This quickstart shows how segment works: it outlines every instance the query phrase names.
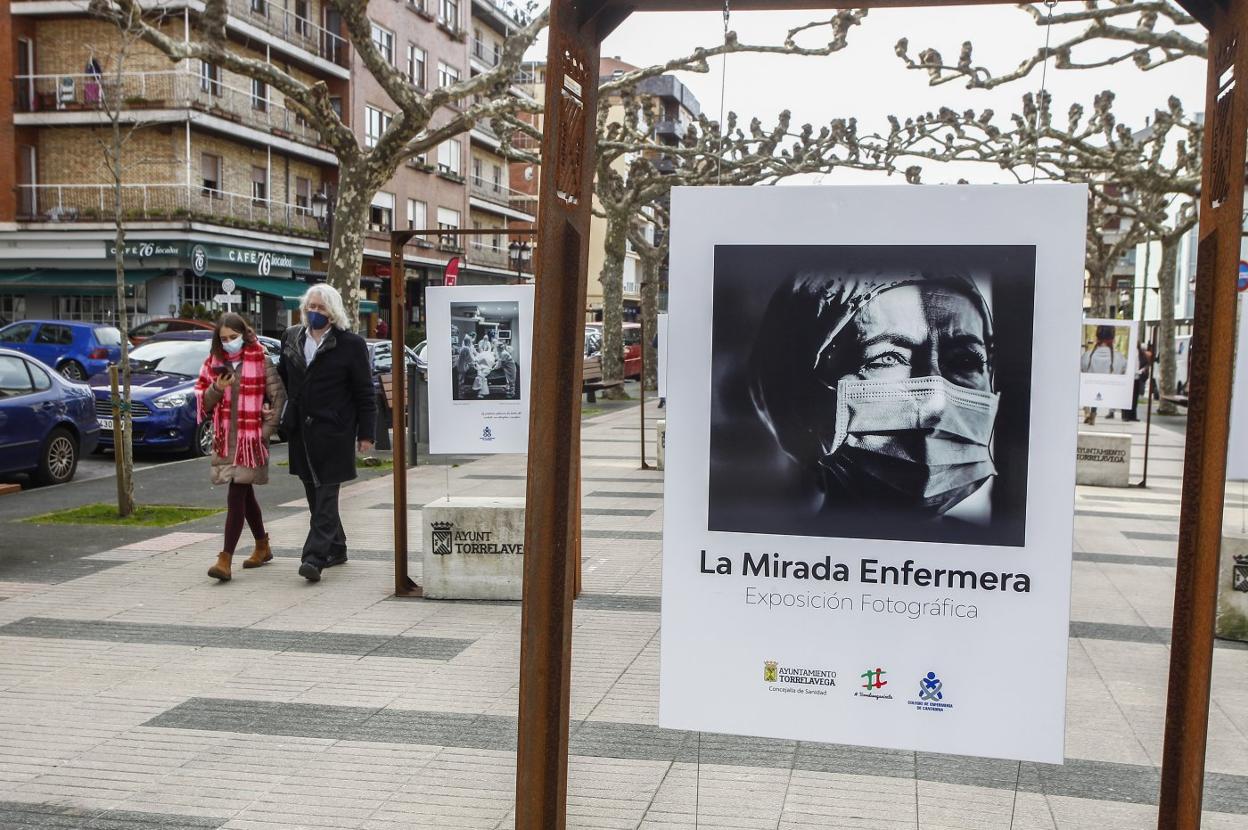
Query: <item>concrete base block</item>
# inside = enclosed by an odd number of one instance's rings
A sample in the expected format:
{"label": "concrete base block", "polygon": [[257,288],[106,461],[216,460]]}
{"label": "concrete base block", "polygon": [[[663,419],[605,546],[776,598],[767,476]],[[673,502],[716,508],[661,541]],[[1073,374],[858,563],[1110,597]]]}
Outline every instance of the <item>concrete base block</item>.
{"label": "concrete base block", "polygon": [[1216,635],[1221,638],[1248,642],[1248,534],[1224,529],[1221,550],[1218,589],[1218,609],[1216,627]]}
{"label": "concrete base block", "polygon": [[1123,433],[1078,432],[1076,484],[1114,487],[1128,487],[1129,481],[1132,435]]}
{"label": "concrete base block", "polygon": [[422,507],[423,539],[423,570],[421,583],[426,599],[451,599],[520,600],[522,596],[523,550],[525,527],[525,499],[516,497],[456,497],[438,499]]}
{"label": "concrete base block", "polygon": [[666,419],[659,419],[656,425],[656,467],[661,470],[664,469],[665,453]]}

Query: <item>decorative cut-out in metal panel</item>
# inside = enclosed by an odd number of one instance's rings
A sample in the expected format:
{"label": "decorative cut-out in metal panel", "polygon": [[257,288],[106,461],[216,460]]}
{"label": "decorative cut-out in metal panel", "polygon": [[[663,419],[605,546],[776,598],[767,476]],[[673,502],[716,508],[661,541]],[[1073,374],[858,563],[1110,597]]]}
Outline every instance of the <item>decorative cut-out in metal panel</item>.
{"label": "decorative cut-out in metal panel", "polygon": [[1216,209],[1229,197],[1233,179],[1240,180],[1240,176],[1231,176],[1230,157],[1232,152],[1235,90],[1237,84],[1236,73],[1237,37],[1232,32],[1213,54],[1217,84],[1212,122],[1210,126],[1211,138],[1209,187],[1211,206]]}
{"label": "decorative cut-out in metal panel", "polygon": [[559,200],[567,206],[577,205],[580,198],[586,115],[584,103],[584,93],[588,79],[587,60],[581,52],[565,40],[560,69],[561,83],[559,91],[558,134],[559,138],[556,165],[556,194]]}

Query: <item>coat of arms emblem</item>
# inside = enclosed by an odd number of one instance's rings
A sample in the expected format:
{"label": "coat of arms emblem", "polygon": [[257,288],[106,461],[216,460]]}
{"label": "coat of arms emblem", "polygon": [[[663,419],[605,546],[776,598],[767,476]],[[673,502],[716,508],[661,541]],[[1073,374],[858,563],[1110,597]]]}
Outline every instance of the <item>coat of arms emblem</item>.
{"label": "coat of arms emblem", "polygon": [[431,522],[432,534],[432,552],[436,555],[448,555],[452,553],[453,522]]}

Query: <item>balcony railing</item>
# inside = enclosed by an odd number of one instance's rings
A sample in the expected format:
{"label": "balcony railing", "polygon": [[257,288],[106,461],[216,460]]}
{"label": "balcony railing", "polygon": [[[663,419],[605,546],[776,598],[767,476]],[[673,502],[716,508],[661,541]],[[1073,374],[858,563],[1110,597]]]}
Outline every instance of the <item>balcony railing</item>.
{"label": "balcony railing", "polygon": [[283,7],[275,0],[229,0],[229,12],[235,18],[252,24],[334,64],[350,68],[348,40]]}
{"label": "balcony railing", "polygon": [[[320,236],[321,230],[309,207],[179,183],[164,184],[122,184],[121,219],[127,221],[195,219],[224,224],[296,232],[301,235]],[[114,186],[110,184],[47,184],[17,186],[19,221],[56,222],[114,222],[117,218]]]}
{"label": "balcony railing", "polygon": [[536,195],[518,191],[500,183],[477,176],[470,176],[469,181],[471,194],[501,205],[526,213],[534,213]]}
{"label": "balcony railing", "polygon": [[501,48],[497,44],[473,37],[472,42],[472,56],[479,61],[490,67],[496,66],[501,61]]}
{"label": "balcony railing", "polygon": [[38,75],[17,77],[15,103],[17,112],[29,113],[55,111],[174,109],[194,108],[252,126],[281,133],[308,144],[319,144],[319,137],[315,130],[294,111],[268,97],[257,97],[249,90],[238,88],[202,75],[179,70],[102,75]]}
{"label": "balcony railing", "polygon": [[[489,243],[474,240],[469,243],[468,257],[470,262],[474,264],[506,269],[514,269],[514,264],[511,260],[508,249],[504,246],[495,246]],[[506,232],[504,228],[500,233],[500,237],[504,236]]]}

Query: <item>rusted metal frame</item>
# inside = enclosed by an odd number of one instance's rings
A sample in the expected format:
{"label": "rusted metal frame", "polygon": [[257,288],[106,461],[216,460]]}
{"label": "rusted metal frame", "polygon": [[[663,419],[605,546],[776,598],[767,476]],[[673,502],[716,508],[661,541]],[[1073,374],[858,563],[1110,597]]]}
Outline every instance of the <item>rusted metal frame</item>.
{"label": "rusted metal frame", "polygon": [[640,469],[645,470],[651,469],[646,456],[646,425],[645,421],[646,385],[646,362],[647,340],[644,313],[640,323],[641,349],[641,366],[640,403],[639,407],[640,415]]}
{"label": "rusted metal frame", "polygon": [[[406,323],[406,281],[403,249],[413,237],[431,234],[475,235],[497,233],[499,229],[407,229],[391,231],[391,297],[392,397],[393,522],[394,526],[395,597],[421,597],[424,591],[409,577],[408,554],[407,497],[407,378],[405,353]],[[506,229],[510,235],[535,235],[536,228]],[[423,315],[425,307],[425,282],[422,274],[420,305]]]}
{"label": "rusted metal frame", "polygon": [[542,275],[536,282],[529,443],[521,642],[515,824],[516,830],[562,830],[565,826],[566,806],[572,605],[579,559],[580,401],[584,344],[584,312],[591,203],[600,33],[571,0],[554,0],[551,8],[545,98],[546,121],[543,139],[536,271]]}
{"label": "rusted metal frame", "polygon": [[1237,271],[1240,252],[1248,107],[1248,1],[1234,0],[1225,8],[1214,9],[1208,68],[1203,180],[1201,194],[1196,303],[1189,371],[1190,385],[1166,717],[1158,815],[1158,830],[1198,830],[1201,818],[1223,512],[1233,358]]}

